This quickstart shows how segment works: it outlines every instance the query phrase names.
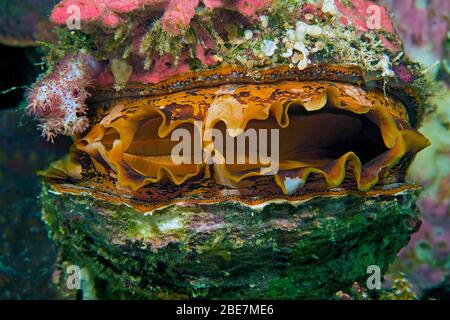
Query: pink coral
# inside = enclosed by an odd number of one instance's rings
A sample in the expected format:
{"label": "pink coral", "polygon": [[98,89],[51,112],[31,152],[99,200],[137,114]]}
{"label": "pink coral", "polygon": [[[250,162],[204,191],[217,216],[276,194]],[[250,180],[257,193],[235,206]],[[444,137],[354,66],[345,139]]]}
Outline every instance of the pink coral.
{"label": "pink coral", "polygon": [[[140,59],[135,59],[132,64],[133,68],[133,72],[128,82],[147,83],[157,83],[168,79],[176,75],[182,74],[190,71],[191,69],[188,62],[191,58],[191,56],[187,47],[180,56],[176,63],[170,54],[166,54],[162,56],[155,54],[153,56],[153,61],[150,70],[144,70]],[[210,66],[215,65],[217,61],[214,55],[215,43],[205,35],[199,34],[202,39],[202,43],[197,43],[195,46],[195,57],[200,61],[203,66]],[[111,85],[115,80],[110,70],[106,68],[99,76],[97,80],[98,85],[103,86]],[[133,46],[138,50],[139,39]]]}
{"label": "pink coral", "polygon": [[414,79],[414,77],[410,70],[405,66],[403,64],[399,64],[394,66],[394,71],[395,73],[398,77],[401,80],[405,83],[409,83],[413,81]]}
{"label": "pink coral", "polygon": [[[162,56],[154,55],[151,69],[147,71],[143,69],[140,61],[136,61],[133,65],[133,73],[128,82],[145,83],[149,83],[154,84],[168,79],[176,75],[182,74],[190,71],[190,67],[188,63],[190,56],[188,51],[184,51],[180,57],[178,62],[176,64],[171,54],[166,54]],[[196,57],[201,61],[203,65],[212,65],[216,63],[212,53],[208,48],[201,44],[197,44],[196,49]],[[104,86],[111,85],[115,81],[111,72],[108,68],[100,74],[97,80],[97,85]]]}
{"label": "pink coral", "polygon": [[374,13],[369,9],[373,8],[377,8],[379,10],[380,18],[380,29],[390,33],[394,32],[393,25],[389,14],[385,8],[371,1],[365,0],[351,0],[351,6],[344,5],[344,1],[340,0],[335,0],[335,4],[338,10],[343,16],[341,20],[344,25],[346,25],[350,22],[358,31],[365,32],[369,30],[368,22],[370,18]]}
{"label": "pink coral", "polygon": [[[71,17],[73,13],[69,8],[74,5],[80,9],[80,19],[81,23],[94,24],[108,29],[115,28],[123,22],[123,14],[140,10],[153,11],[164,11],[162,18],[162,24],[165,30],[173,34],[179,34],[184,27],[188,26],[195,13],[196,8],[200,5],[200,0],[131,0],[127,1],[119,0],[62,0],[54,9],[51,15],[51,20],[56,24],[64,26]],[[213,9],[222,8],[237,11],[246,16],[252,16],[258,11],[269,6],[272,0],[238,0],[234,1],[214,0],[204,0],[205,7]]]}
{"label": "pink coral", "polygon": [[173,34],[179,34],[182,28],[189,25],[192,18],[195,14],[196,7],[199,5],[199,0],[186,0],[182,1],[170,1],[167,6],[164,14],[162,18],[162,25],[165,30]]}
{"label": "pink coral", "polygon": [[173,57],[168,54],[161,57],[155,55],[154,60],[155,60],[153,68],[149,72],[137,73],[133,74],[130,79],[131,82],[156,83],[167,79],[175,75],[184,73],[189,71],[190,69],[189,65],[184,61],[185,59],[181,58],[178,64],[173,64]]}
{"label": "pink coral", "polygon": [[212,53],[208,51],[208,47],[207,49],[204,45],[198,44],[197,44],[195,49],[196,53],[196,58],[199,59],[202,64],[203,65],[207,66],[211,66],[217,63],[217,61]]}
{"label": "pink coral", "polygon": [[92,85],[96,75],[100,68],[99,63],[87,54],[81,54],[77,56],[69,56],[59,62],[52,72],[37,82],[30,91],[28,96],[29,104],[26,110],[27,114],[34,117],[40,122],[39,126],[42,131],[42,135],[49,141],[53,141],[56,136],[61,134],[70,135],[82,133],[89,126],[89,122],[86,116],[86,106],[85,101],[88,96],[87,88]]}
{"label": "pink coral", "polygon": [[423,7],[417,1],[411,0],[393,1],[395,0],[383,0],[382,2],[390,7],[394,13],[398,24],[398,30],[402,37],[409,52],[411,52],[416,48],[422,47],[433,43],[435,55],[439,57],[443,54],[443,44],[450,26],[448,18],[448,14],[450,11],[450,0],[429,0],[427,7]]}
{"label": "pink coral", "polygon": [[[135,35],[132,42],[132,50],[134,57],[131,62],[133,69],[133,73],[129,80],[130,82],[155,83],[166,80],[173,76],[181,74],[190,70],[188,61],[192,58],[189,48],[184,48],[176,64],[174,58],[169,54],[161,56],[153,55],[153,59],[150,70],[144,70],[142,62],[146,55],[139,52],[144,34]],[[203,27],[197,23],[193,22],[191,24],[200,41],[194,45],[195,58],[199,60],[203,66],[211,66],[217,64],[217,60],[215,56],[217,45],[209,32]],[[106,69],[98,76],[98,83],[101,87],[113,84],[115,80],[110,70]]]}

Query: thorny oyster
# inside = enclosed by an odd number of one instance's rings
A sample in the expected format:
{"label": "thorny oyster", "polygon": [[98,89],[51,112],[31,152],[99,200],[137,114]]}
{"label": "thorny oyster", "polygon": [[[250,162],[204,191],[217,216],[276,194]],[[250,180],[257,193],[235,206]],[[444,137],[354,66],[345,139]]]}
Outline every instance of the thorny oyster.
{"label": "thorny oyster", "polygon": [[[138,7],[122,8],[103,6],[98,16],[89,16],[89,0],[85,6],[83,38],[72,45],[73,52],[68,52],[64,40],[50,49],[49,57],[64,56],[48,75],[39,80],[30,94],[29,112],[40,119],[44,134],[53,139],[56,134],[74,134],[75,142],[69,155],[44,172],[43,215],[56,242],[61,245],[64,259],[81,264],[89,271],[98,297],[180,298],[328,298],[354,281],[365,279],[367,266],[377,265],[384,269],[407,240],[417,224],[417,212],[414,202],[418,187],[405,181],[406,172],[415,154],[429,145],[429,141],[416,130],[424,112],[427,93],[420,67],[405,59],[386,10],[368,1],[237,1],[232,3],[206,0],[199,7],[199,1],[186,1],[185,8],[170,1],[145,1]],[[266,132],[278,128],[280,143],[270,144],[270,150],[248,136],[241,139],[250,143],[228,145],[207,134],[214,128],[230,141],[236,141],[250,129]],[[192,142],[187,162],[179,163],[171,156],[178,142],[170,138],[177,128],[201,139]],[[251,150],[277,154],[275,172],[268,171],[275,163],[249,160]],[[66,6],[78,2],[66,0],[57,6],[51,16],[56,23],[62,23]],[[366,24],[368,8],[378,9],[378,23]],[[240,162],[233,156],[243,151],[245,161]],[[168,19],[181,11],[180,22]]]}

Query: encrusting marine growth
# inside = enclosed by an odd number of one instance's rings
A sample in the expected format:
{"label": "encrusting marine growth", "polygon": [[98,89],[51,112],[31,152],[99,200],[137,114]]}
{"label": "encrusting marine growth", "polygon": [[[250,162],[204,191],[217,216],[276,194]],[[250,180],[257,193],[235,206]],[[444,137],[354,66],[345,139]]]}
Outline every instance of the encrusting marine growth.
{"label": "encrusting marine growth", "polygon": [[[430,93],[421,67],[406,58],[387,11],[370,1],[316,1],[298,0],[108,1],[64,0],[55,7],[50,19],[58,26],[59,43],[46,44],[48,70],[30,91],[28,113],[38,119],[44,137],[51,141],[61,134],[73,136],[75,142],[68,155],[41,173],[45,180],[42,196],[43,216],[50,228],[50,234],[61,247],[62,260],[82,264],[91,275],[85,297],[184,298],[332,298],[334,293],[364,279],[368,265],[379,265],[383,271],[419,224],[414,203],[418,187],[405,180],[407,170],[416,153],[429,146],[429,142],[418,130]],[[170,137],[178,130],[202,138],[181,163],[172,156],[178,142]],[[75,5],[81,9],[81,31],[68,31],[63,28],[70,16],[66,8]],[[278,132],[269,148],[245,135],[247,131]],[[251,161],[250,153],[278,155],[273,161]],[[249,142],[228,144],[207,134],[212,130],[228,141]],[[233,156],[244,152],[243,162]]]}
{"label": "encrusting marine growth", "polygon": [[43,134],[49,141],[53,141],[55,137],[61,134],[67,135],[71,135],[83,133],[89,126],[89,121],[87,117],[87,113],[86,100],[89,95],[88,89],[92,84],[100,69],[98,62],[87,54],[80,54],[76,56],[66,56],[54,69],[49,75],[35,84],[29,94],[29,99],[30,103],[26,110],[29,116],[33,116],[39,119],[39,126]]}

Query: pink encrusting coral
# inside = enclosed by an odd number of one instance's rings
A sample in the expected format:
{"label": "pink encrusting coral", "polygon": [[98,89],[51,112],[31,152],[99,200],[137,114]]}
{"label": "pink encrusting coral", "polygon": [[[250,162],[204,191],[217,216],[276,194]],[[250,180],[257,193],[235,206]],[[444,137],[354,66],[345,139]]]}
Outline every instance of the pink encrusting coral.
{"label": "pink encrusting coral", "polygon": [[177,65],[173,61],[173,57],[169,53],[161,57],[154,55],[154,64],[152,69],[148,71],[134,72],[130,79],[131,82],[152,83],[157,83],[161,81],[165,80],[175,75],[184,73],[190,71],[189,65],[185,62],[183,58],[179,59],[181,60]]}
{"label": "pink encrusting coral", "polygon": [[[89,90],[95,92],[94,86],[112,86],[119,91],[126,87],[127,83],[155,84],[186,72],[205,69],[218,65],[243,64],[247,61],[255,60],[254,65],[264,66],[272,62],[261,50],[262,32],[257,30],[260,22],[266,18],[268,25],[262,28],[271,28],[268,17],[285,7],[272,0],[63,0],[52,10],[51,21],[58,25],[64,25],[79,12],[82,32],[97,42],[85,50],[101,60],[101,64],[87,54],[71,55],[60,61],[51,73],[36,83],[29,95],[30,105],[27,109],[28,113],[38,119],[44,136],[49,140],[60,134],[70,135],[82,133],[88,126],[85,101]],[[306,16],[316,15],[322,21],[332,17],[336,22],[345,26],[352,25],[356,31],[356,37],[375,36],[387,53],[397,54],[401,49],[396,37],[392,37],[393,27],[390,17],[385,9],[368,0],[328,0],[297,3],[297,9],[282,13],[288,16],[295,15],[294,25],[277,27],[278,37],[284,37],[282,30],[291,28],[299,21],[307,21]],[[380,29],[369,30],[368,22],[371,16],[371,6],[378,9]],[[407,68],[396,67],[394,72],[405,83],[411,82],[414,78]],[[235,37],[245,37],[244,30],[251,39],[239,39],[241,45],[231,44]],[[233,27],[242,28],[241,32],[233,32]],[[382,72],[392,71],[386,65]]]}
{"label": "pink encrusting coral", "polygon": [[175,1],[173,0],[168,3],[164,14],[162,18],[162,25],[165,31],[175,35],[179,34],[183,28],[189,25],[191,21],[195,14],[196,9],[199,4],[199,0],[193,0]]}
{"label": "pink encrusting coral", "polygon": [[123,22],[121,14],[131,12],[145,7],[149,7],[153,10],[162,10],[170,0],[133,0],[129,1],[117,0],[63,0],[55,7],[51,15],[51,20],[58,25],[64,25],[77,13],[72,8],[79,9],[81,23],[93,23],[108,28],[114,28]]}
{"label": "pink encrusting coral", "polygon": [[409,83],[413,81],[414,79],[414,77],[411,71],[405,66],[401,64],[394,66],[394,71],[398,78],[405,83]]}
{"label": "pink encrusting coral", "polygon": [[[186,47],[176,59],[170,54],[165,54],[161,56],[153,53],[151,66],[146,70],[143,66],[142,61],[146,58],[146,54],[142,54],[140,50],[143,38],[146,35],[142,33],[134,36],[132,42],[132,52],[135,58],[130,62],[133,71],[128,82],[145,83],[149,83],[154,84],[168,79],[173,76],[181,74],[190,71],[189,60],[194,57],[200,62],[203,67],[209,67],[217,64],[218,60],[215,54],[217,51],[217,45],[212,36],[201,26],[197,23],[191,21],[191,26],[195,31],[200,41],[191,47],[193,48]],[[104,86],[114,84],[115,79],[109,67],[101,72],[98,78],[97,85]],[[192,49],[194,54],[192,57],[189,50]]]}
{"label": "pink encrusting coral", "polygon": [[58,63],[52,72],[38,81],[33,87],[29,93],[28,98],[29,104],[26,110],[27,114],[36,118],[40,122],[39,126],[44,137],[49,141],[53,141],[56,136],[61,134],[68,135],[72,135],[81,133],[89,127],[89,122],[86,116],[86,100],[89,95],[87,88],[93,85],[101,67],[99,63],[89,55],[84,53],[74,56],[68,56]]}
{"label": "pink encrusting coral", "polygon": [[[79,8],[80,16],[80,20],[82,24],[95,25],[108,29],[113,29],[124,22],[124,14],[140,11],[155,12],[160,11],[164,12],[161,19],[164,30],[175,35],[179,34],[183,28],[187,27],[195,14],[196,9],[200,4],[200,0],[132,0],[128,1],[118,0],[62,0],[54,9],[51,15],[51,19],[55,24],[62,25],[66,25],[67,21],[73,18],[74,12],[72,8]],[[230,10],[236,11],[245,16],[253,16],[260,10],[266,8],[271,4],[272,0],[236,0],[232,1],[218,0],[203,0],[205,7],[211,9],[224,8]]]}
{"label": "pink encrusting coral", "polygon": [[357,31],[366,32],[370,29],[381,30],[391,33],[394,31],[392,21],[386,9],[372,1],[362,0],[352,0],[350,5],[346,5],[347,1],[335,0],[335,4],[338,11],[342,14],[341,21],[344,25],[351,23]]}

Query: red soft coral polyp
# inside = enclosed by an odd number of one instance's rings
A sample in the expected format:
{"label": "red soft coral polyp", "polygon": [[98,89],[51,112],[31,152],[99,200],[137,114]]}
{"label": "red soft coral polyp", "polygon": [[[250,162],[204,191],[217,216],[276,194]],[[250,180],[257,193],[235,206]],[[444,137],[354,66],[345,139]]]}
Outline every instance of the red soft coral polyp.
{"label": "red soft coral polyp", "polygon": [[55,137],[62,134],[70,136],[84,132],[89,126],[89,122],[86,116],[86,101],[88,94],[87,88],[92,85],[97,74],[100,69],[99,65],[93,58],[86,54],[79,54],[81,55],[67,57],[58,64],[51,73],[39,80],[33,87],[28,95],[29,104],[26,110],[27,114],[36,118],[39,122],[39,127],[42,131],[42,135],[49,141],[53,142]]}

